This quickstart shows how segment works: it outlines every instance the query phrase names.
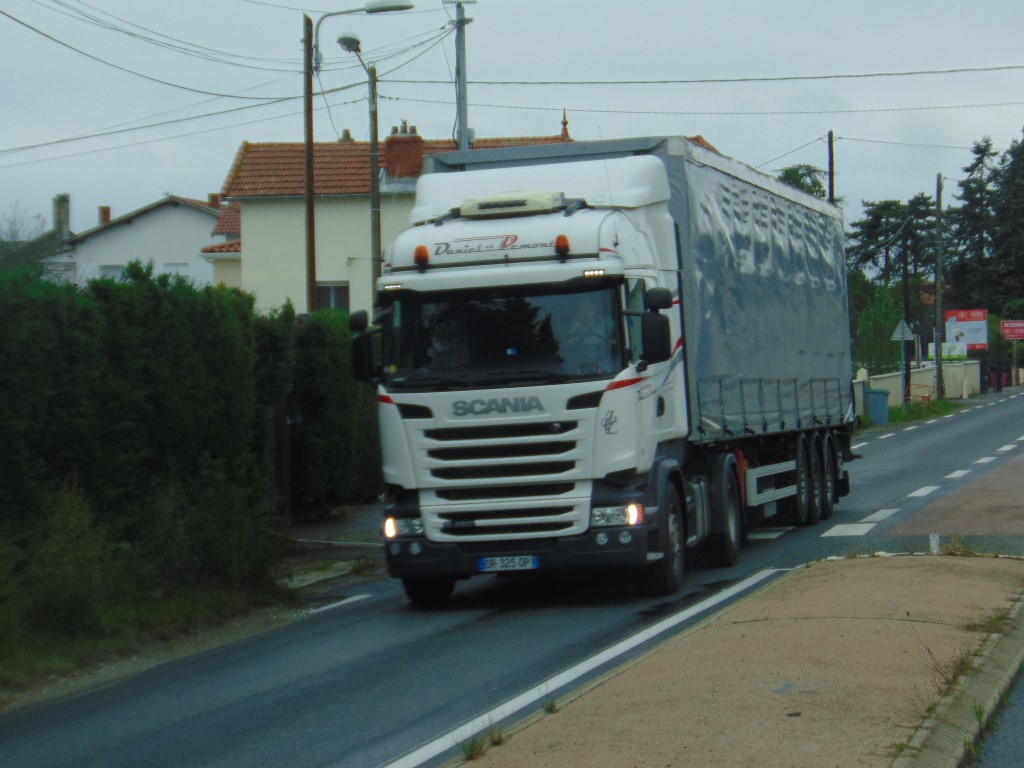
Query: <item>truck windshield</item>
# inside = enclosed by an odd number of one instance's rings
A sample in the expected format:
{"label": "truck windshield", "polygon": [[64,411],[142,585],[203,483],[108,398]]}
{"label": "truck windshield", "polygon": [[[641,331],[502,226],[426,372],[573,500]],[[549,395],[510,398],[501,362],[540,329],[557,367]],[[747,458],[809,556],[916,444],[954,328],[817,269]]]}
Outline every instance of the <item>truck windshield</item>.
{"label": "truck windshield", "polygon": [[538,289],[463,291],[440,294],[410,294],[397,296],[384,316],[384,369],[388,385],[394,388],[433,388],[460,389],[484,386],[509,386],[609,378],[625,367],[617,288],[606,285],[597,289],[572,291]]}

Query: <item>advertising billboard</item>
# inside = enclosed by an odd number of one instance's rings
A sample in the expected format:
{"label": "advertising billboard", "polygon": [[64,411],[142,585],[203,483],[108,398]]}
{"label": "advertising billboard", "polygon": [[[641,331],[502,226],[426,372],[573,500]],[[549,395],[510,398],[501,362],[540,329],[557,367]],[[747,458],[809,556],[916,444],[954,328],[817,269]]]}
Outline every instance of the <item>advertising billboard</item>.
{"label": "advertising billboard", "polygon": [[949,310],[945,312],[946,319],[945,342],[967,344],[967,351],[986,350],[988,346],[988,338],[987,309],[971,309],[967,310]]}

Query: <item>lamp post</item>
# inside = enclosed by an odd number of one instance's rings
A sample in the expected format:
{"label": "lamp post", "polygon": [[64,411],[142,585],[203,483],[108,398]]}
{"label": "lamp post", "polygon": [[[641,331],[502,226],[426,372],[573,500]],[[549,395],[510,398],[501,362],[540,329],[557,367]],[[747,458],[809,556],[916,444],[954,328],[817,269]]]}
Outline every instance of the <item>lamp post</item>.
{"label": "lamp post", "polygon": [[360,39],[355,34],[347,34],[338,38],[339,45],[346,51],[355,54],[367,74],[369,83],[370,158],[371,251],[371,295],[374,304],[376,301],[376,283],[381,274],[382,266],[380,194],[379,165],[377,75],[374,63],[367,65],[361,55]]}
{"label": "lamp post", "polygon": [[313,74],[320,72],[319,28],[325,19],[332,16],[360,13],[372,14],[406,10],[413,8],[412,0],[366,0],[363,6],[347,10],[326,13],[319,18],[314,26],[310,17],[304,14],[303,38],[304,52],[304,90],[305,214],[306,296],[307,312],[313,312],[316,307],[316,264],[314,186],[312,80]]}

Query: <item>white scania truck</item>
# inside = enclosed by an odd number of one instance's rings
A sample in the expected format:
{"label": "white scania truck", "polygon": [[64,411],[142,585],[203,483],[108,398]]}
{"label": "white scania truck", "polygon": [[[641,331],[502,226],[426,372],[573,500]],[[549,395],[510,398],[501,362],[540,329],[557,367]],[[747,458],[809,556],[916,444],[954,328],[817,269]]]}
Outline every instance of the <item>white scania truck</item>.
{"label": "white scania truck", "polygon": [[760,524],[815,524],[847,493],[853,409],[847,293],[841,215],[836,208],[684,137],[658,137],[447,153],[428,159],[428,171],[418,181],[410,225],[388,248],[371,328],[366,312],[353,313],[353,371],[376,386],[384,476],[390,496],[383,527],[388,568],[417,605],[447,601],[456,581],[480,574],[579,569],[635,569],[653,593],[673,594],[682,583],[685,560],[696,547],[721,564],[735,564],[749,527]]}

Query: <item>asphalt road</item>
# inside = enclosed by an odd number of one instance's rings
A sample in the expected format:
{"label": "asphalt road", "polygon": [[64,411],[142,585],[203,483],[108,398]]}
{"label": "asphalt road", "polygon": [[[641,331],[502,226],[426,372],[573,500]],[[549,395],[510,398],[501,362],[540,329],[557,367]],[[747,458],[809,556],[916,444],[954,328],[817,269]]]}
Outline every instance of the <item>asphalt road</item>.
{"label": "asphalt road", "polygon": [[[833,519],[813,528],[755,530],[739,566],[729,569],[701,569],[691,573],[682,594],[667,602],[644,598],[624,576],[474,580],[458,586],[448,609],[424,613],[410,608],[396,582],[386,581],[359,594],[338,594],[336,598],[361,598],[326,609],[279,630],[160,667],[99,690],[0,716],[0,765],[9,766],[325,766],[367,766],[437,764],[454,753],[435,740],[463,724],[514,719],[617,663],[613,657],[592,665],[572,680],[562,672],[639,633],[676,622],[666,633],[687,626],[701,602],[767,570],[793,567],[822,557],[875,550],[927,550],[929,535],[912,527],[914,517],[922,508],[1024,450],[1024,397],[1008,393],[981,397],[966,411],[930,422],[867,433],[856,450],[864,457],[850,465],[854,492],[841,502]],[[1024,536],[1000,534],[971,536],[970,547],[1024,555]]]}

